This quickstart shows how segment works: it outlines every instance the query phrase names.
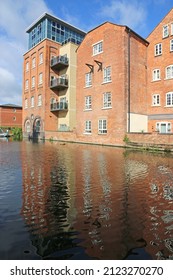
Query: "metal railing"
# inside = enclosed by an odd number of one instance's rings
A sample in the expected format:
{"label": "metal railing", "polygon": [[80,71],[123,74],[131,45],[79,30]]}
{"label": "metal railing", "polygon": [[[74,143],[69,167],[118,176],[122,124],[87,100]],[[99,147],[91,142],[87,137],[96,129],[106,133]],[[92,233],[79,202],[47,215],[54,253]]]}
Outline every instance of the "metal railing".
{"label": "metal railing", "polygon": [[63,101],[64,102],[57,102],[50,104],[50,109],[51,111],[55,111],[68,110],[68,103]]}
{"label": "metal railing", "polygon": [[50,87],[53,88],[57,88],[60,87],[58,88],[64,87],[68,87],[68,79],[64,77],[57,77],[59,78],[55,78],[50,81]]}
{"label": "metal railing", "polygon": [[64,68],[64,66],[68,66],[69,64],[69,59],[65,56],[60,56],[62,55],[58,56],[52,58],[50,63],[51,67],[53,67],[59,65],[60,68],[61,64]]}

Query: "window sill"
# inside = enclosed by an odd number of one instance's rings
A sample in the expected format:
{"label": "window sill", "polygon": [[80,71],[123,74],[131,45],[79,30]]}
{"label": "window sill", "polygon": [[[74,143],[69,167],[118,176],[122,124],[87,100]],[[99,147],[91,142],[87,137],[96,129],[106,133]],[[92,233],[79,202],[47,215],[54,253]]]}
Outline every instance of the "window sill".
{"label": "window sill", "polygon": [[98,133],[98,135],[107,135],[107,131],[106,133]]}
{"label": "window sill", "polygon": [[171,78],[166,78],[163,80],[169,80],[173,79],[173,77],[169,77]]}
{"label": "window sill", "polygon": [[88,86],[85,86],[84,89],[89,88],[93,87],[92,86],[92,85]]}
{"label": "window sill", "polygon": [[102,110],[112,109],[112,107],[103,107]]}
{"label": "window sill", "polygon": [[85,112],[86,111],[92,111],[92,109],[84,109],[83,111]]}
{"label": "window sill", "polygon": [[155,105],[151,105],[151,107],[161,107],[161,105],[159,104]]}
{"label": "window sill", "polygon": [[162,80],[160,79],[156,79],[158,80],[153,80],[150,82],[157,82]]}
{"label": "window sill", "polygon": [[163,106],[166,108],[173,108],[173,105],[165,105],[167,106]]}
{"label": "window sill", "polygon": [[112,80],[103,82],[101,83],[103,84],[111,83],[113,81]]}
{"label": "window sill", "polygon": [[92,57],[96,56],[104,52],[102,51],[100,52],[99,52],[95,54],[92,55]]}
{"label": "window sill", "polygon": [[90,132],[85,132],[82,134],[87,135],[92,135],[92,133]]}

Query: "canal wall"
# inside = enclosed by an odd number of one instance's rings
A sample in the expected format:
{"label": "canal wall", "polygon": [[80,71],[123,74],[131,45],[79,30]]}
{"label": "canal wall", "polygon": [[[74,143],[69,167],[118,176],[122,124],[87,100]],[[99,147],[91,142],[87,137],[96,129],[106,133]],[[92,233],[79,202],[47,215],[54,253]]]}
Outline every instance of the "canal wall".
{"label": "canal wall", "polygon": [[79,143],[101,145],[116,146],[137,149],[143,148],[146,149],[154,149],[166,151],[173,151],[173,134],[160,134],[156,132],[150,133],[127,133],[123,138],[122,135],[121,135],[115,139],[111,138],[112,139],[108,139],[108,138],[103,136],[99,138],[95,139],[95,141],[93,141],[92,135],[88,135],[86,138],[86,135],[80,136],[77,135],[76,131],[67,131],[63,132],[51,131],[46,131],[45,134],[45,139],[48,140],[53,141],[70,142]]}
{"label": "canal wall", "polygon": [[127,133],[126,138],[126,142],[125,142],[127,147],[133,147],[140,148],[155,149],[167,151],[173,151],[173,134],[160,134],[156,132],[152,132],[154,133]]}
{"label": "canal wall", "polygon": [[91,134],[85,135],[87,134],[79,135],[78,135],[77,131],[73,130],[75,131],[66,131],[62,132],[52,131],[45,131],[45,139],[52,141],[72,142],[79,143],[100,145],[119,146],[124,146],[123,137],[124,139],[124,134],[122,135],[123,134],[116,135],[116,137],[109,136],[109,137],[106,135],[99,135],[95,138],[93,140],[93,136]]}
{"label": "canal wall", "polygon": [[128,137],[130,142],[134,142],[148,144],[168,145],[173,145],[173,134],[160,134],[156,132],[152,132],[154,133],[127,133],[127,137]]}

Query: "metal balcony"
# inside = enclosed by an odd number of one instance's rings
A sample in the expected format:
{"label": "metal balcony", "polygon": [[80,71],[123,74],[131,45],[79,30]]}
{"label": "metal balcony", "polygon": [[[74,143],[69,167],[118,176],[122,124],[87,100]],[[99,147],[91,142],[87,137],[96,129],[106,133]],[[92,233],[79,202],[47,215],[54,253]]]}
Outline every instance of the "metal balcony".
{"label": "metal balcony", "polygon": [[66,102],[58,102],[50,104],[50,109],[52,112],[57,111],[64,111],[68,110],[68,103]]}
{"label": "metal balcony", "polygon": [[65,56],[60,56],[62,55],[55,57],[54,57],[51,59],[50,64],[51,68],[54,70],[61,70],[67,67],[68,67],[69,63],[69,59]]}
{"label": "metal balcony", "polygon": [[53,89],[63,89],[68,88],[68,79],[64,77],[57,77],[59,78],[55,78],[50,81],[50,88]]}

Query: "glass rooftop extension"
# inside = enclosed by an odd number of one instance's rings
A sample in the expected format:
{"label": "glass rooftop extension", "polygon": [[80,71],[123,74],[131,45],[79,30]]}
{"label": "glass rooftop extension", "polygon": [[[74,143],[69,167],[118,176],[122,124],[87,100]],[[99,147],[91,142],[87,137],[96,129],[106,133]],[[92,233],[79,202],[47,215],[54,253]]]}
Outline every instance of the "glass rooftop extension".
{"label": "glass rooftop extension", "polygon": [[80,44],[84,37],[86,33],[83,31],[77,28],[58,18],[46,13],[45,13],[33,23],[30,25],[26,31],[29,35],[29,42],[28,49],[30,49],[46,38],[52,40],[61,44],[63,44],[70,41],[76,43],[76,44]]}

